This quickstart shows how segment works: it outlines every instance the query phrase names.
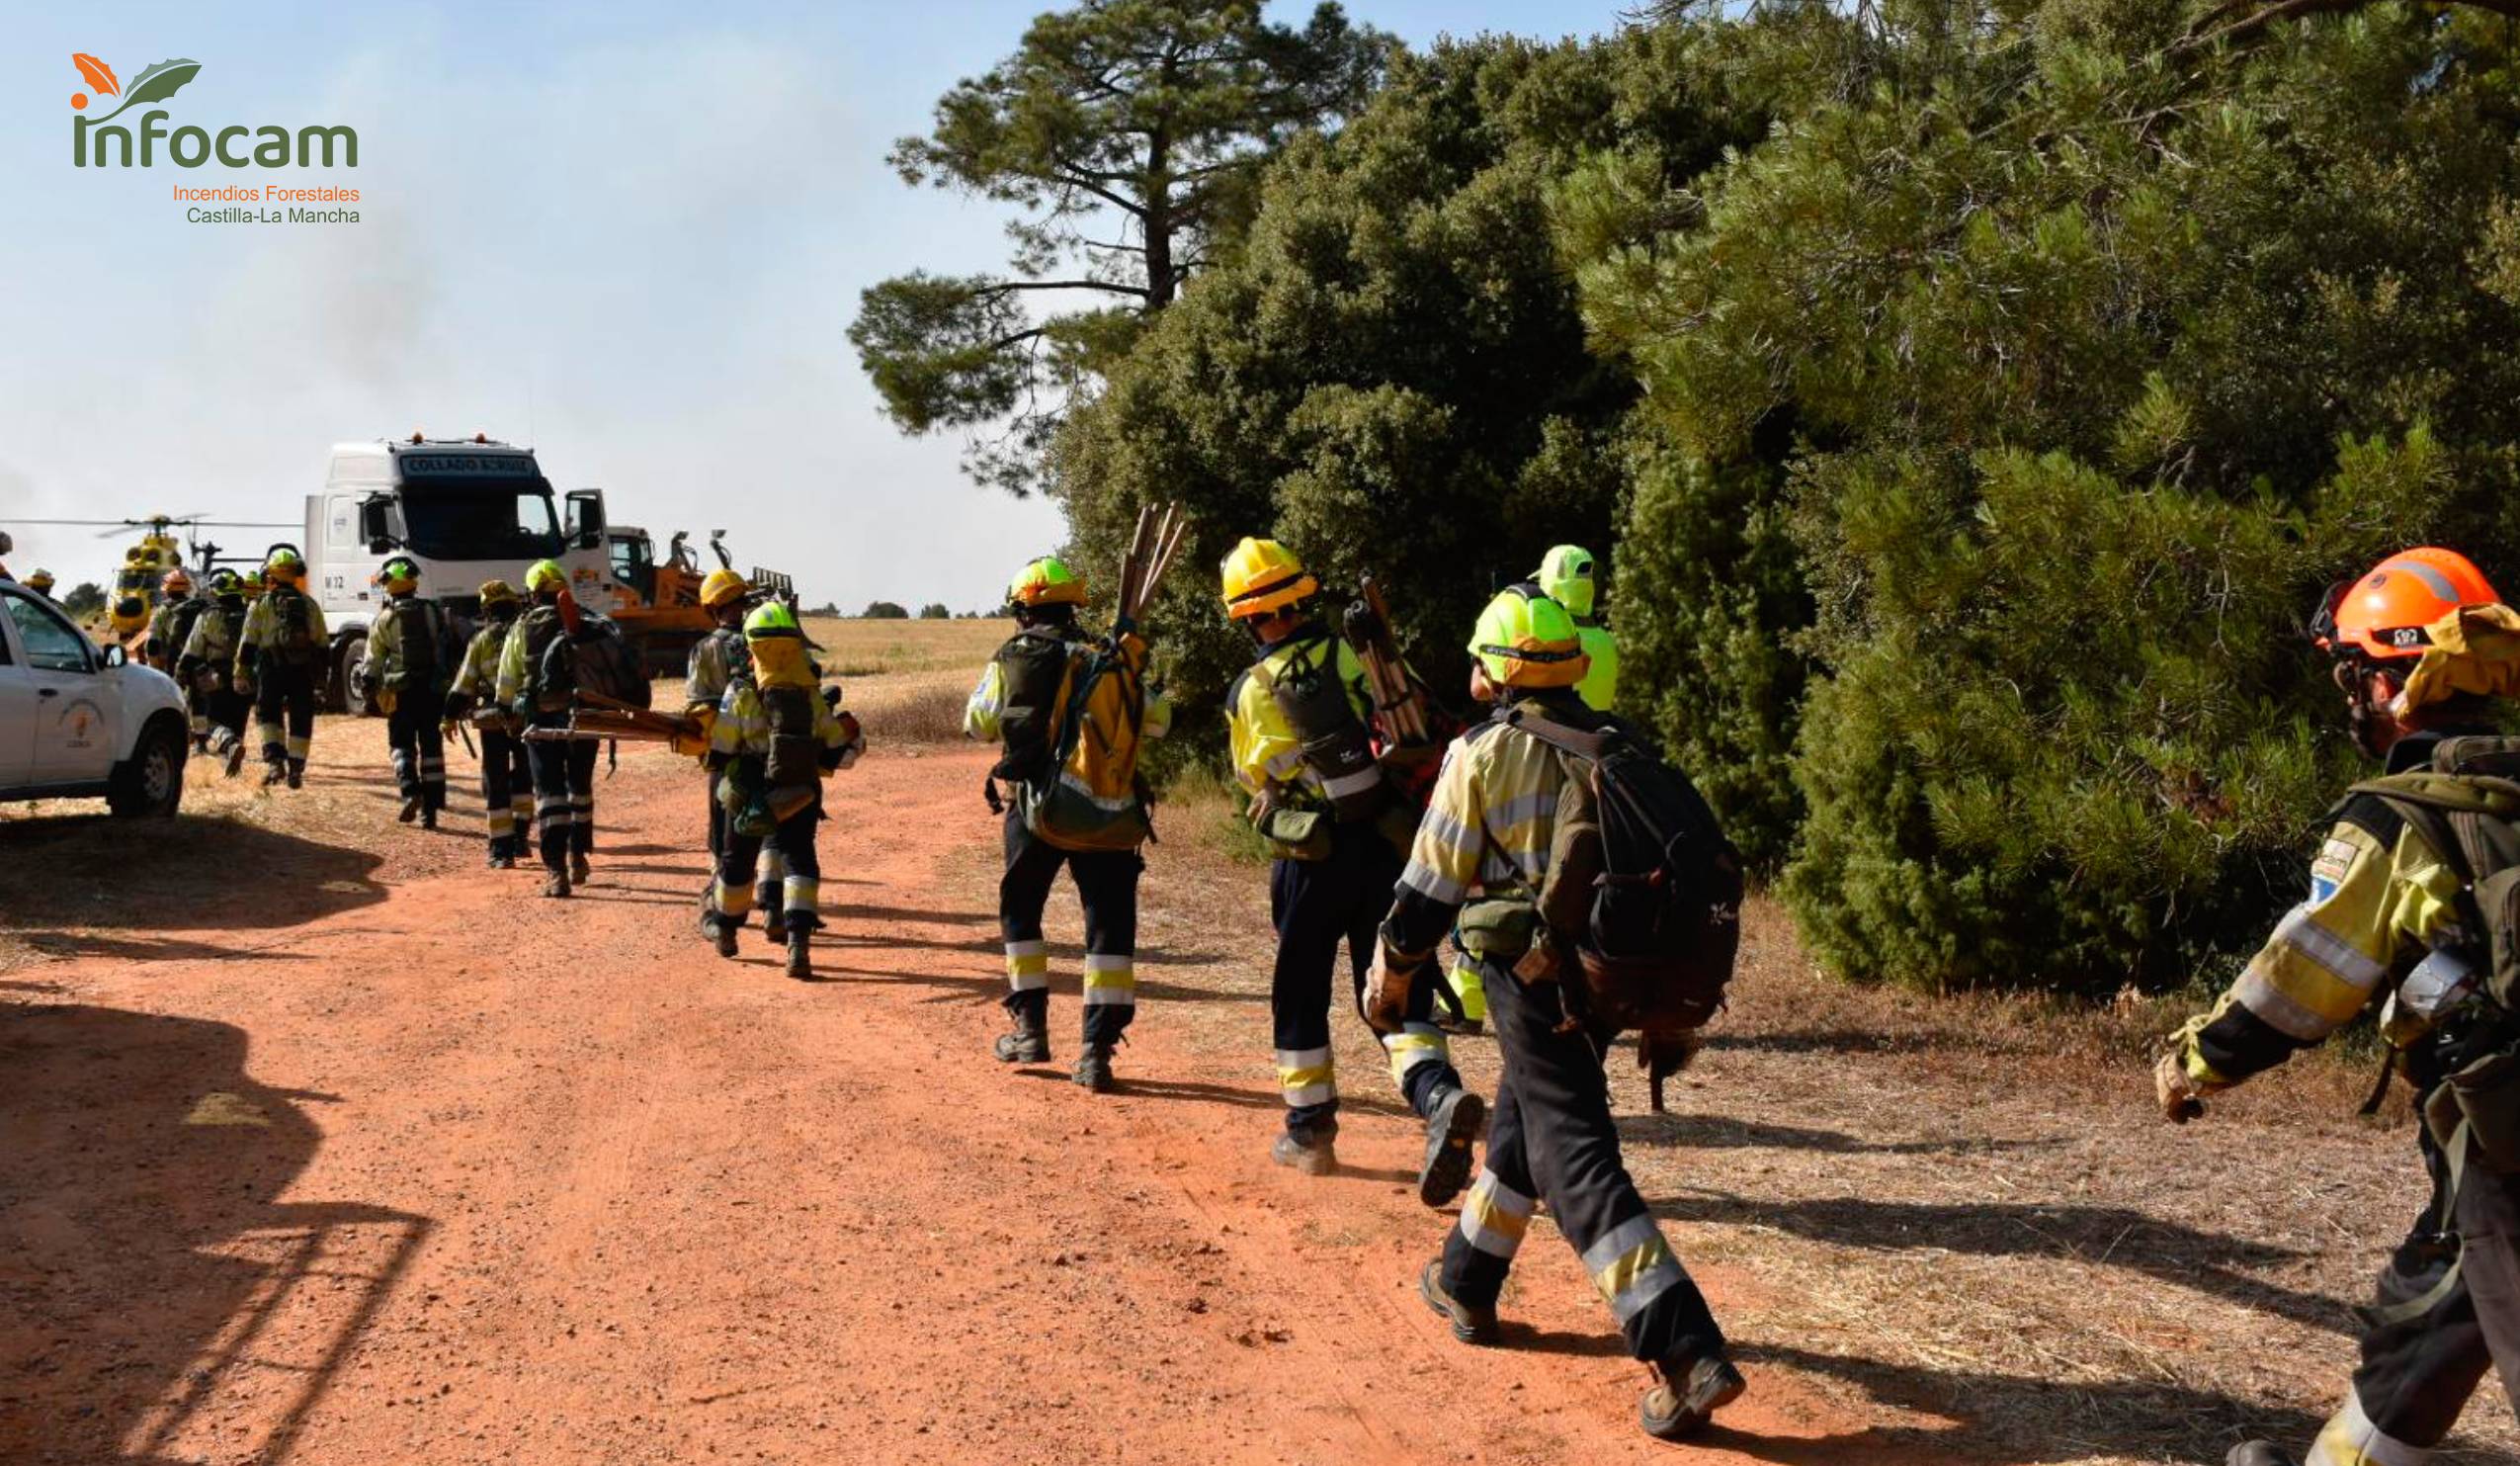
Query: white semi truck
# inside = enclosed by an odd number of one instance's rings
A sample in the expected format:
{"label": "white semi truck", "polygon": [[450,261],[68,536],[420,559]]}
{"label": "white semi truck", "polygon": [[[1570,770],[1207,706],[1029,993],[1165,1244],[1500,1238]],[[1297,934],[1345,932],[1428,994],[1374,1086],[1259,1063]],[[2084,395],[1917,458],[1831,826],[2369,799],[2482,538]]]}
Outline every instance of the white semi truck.
{"label": "white semi truck", "polygon": [[521,590],[524,571],[537,561],[554,560],[568,572],[576,598],[590,609],[610,612],[617,600],[609,571],[603,491],[589,488],[557,493],[544,474],[533,450],[477,436],[468,440],[432,440],[415,433],[408,439],[335,444],[323,491],[305,499],[303,555],[308,566],[308,589],[322,607],[332,634],[328,702],[347,711],[366,712],[352,672],[364,655],[368,630],[385,597],[374,580],[384,561],[397,553],[411,556],[421,568],[423,593],[442,602],[467,630],[477,616],[477,586],[488,578],[504,579]]}

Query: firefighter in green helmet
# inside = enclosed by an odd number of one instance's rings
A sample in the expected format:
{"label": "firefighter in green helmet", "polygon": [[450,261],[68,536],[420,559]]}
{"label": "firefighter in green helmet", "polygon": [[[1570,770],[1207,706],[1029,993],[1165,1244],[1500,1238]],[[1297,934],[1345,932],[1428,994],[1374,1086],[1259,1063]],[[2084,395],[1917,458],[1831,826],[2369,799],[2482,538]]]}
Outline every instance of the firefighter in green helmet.
{"label": "firefighter in green helmet", "polygon": [[[1669,1246],[1625,1166],[1604,1071],[1606,1039],[1572,1012],[1560,982],[1528,980],[1515,971],[1534,939],[1541,894],[1557,844],[1557,808],[1567,775],[1557,753],[1532,733],[1490,719],[1473,727],[1451,746],[1380,935],[1367,1014],[1379,1031],[1393,1032],[1447,934],[1459,931],[1484,977],[1504,1068],[1484,1164],[1439,1255],[1421,1272],[1420,1294],[1464,1342],[1494,1343],[1499,1296],[1533,1217],[1543,1203],[1608,1305],[1632,1356],[1649,1366],[1654,1381],[1639,1404],[1640,1424],[1650,1435],[1671,1440],[1697,1430],[1746,1388],[1705,1299]],[[1573,616],[1532,584],[1500,592],[1482,613],[1471,640],[1474,696],[1483,702],[1524,707],[1555,724],[1593,732],[1611,724],[1576,695],[1587,666]]]}
{"label": "firefighter in green helmet", "polygon": [[406,824],[417,818],[425,828],[435,829],[447,799],[443,733],[454,639],[446,611],[435,599],[420,596],[420,568],[412,556],[396,554],[382,564],[377,578],[388,601],[371,626],[363,675],[370,698],[385,713],[392,765],[402,802],[399,818]]}
{"label": "firefighter in green helmet", "polygon": [[736,956],[738,933],[755,899],[755,865],[765,839],[775,834],[786,865],[780,896],[789,978],[810,980],[810,935],[819,925],[815,827],[824,815],[821,782],[854,762],[865,744],[855,717],[839,711],[839,688],[821,688],[801,627],[788,606],[773,600],[751,610],[742,625],[751,675],[729,679],[710,732],[709,765],[719,774],[717,792],[725,813],[707,929],[721,957]]}

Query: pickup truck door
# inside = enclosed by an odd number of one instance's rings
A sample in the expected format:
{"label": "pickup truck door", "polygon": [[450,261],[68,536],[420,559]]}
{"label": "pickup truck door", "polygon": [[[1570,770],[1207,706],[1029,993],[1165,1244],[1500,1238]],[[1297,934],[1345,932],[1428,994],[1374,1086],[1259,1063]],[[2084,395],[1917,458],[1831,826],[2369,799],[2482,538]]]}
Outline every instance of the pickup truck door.
{"label": "pickup truck door", "polygon": [[32,675],[17,647],[14,628],[7,616],[0,616],[0,791],[20,787],[31,782],[31,763],[35,739],[37,695]]}
{"label": "pickup truck door", "polygon": [[31,783],[45,784],[103,781],[111,771],[119,745],[121,694],[92,645],[58,612],[22,591],[0,592],[33,686],[35,702]]}

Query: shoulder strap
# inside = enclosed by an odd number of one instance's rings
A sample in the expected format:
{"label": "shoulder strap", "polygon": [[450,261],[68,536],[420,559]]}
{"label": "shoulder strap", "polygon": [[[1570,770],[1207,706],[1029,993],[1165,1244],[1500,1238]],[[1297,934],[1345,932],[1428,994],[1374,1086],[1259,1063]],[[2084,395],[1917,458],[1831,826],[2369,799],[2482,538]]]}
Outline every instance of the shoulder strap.
{"label": "shoulder strap", "polygon": [[1592,762],[1600,761],[1622,738],[1615,729],[1588,732],[1546,718],[1522,703],[1499,708],[1492,718],[1493,722],[1503,727],[1521,732],[1563,753]]}

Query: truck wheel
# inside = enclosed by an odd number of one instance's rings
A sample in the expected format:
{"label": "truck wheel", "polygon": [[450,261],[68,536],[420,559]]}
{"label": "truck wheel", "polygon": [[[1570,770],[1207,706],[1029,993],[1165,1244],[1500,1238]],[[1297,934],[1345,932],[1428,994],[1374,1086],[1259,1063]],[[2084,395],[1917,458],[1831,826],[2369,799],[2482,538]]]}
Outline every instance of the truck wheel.
{"label": "truck wheel", "polygon": [[354,634],[343,639],[336,648],[332,672],[332,697],[328,700],[340,711],[355,717],[374,716],[375,711],[370,702],[357,688],[354,671],[365,655],[366,638],[364,634]]}
{"label": "truck wheel", "polygon": [[108,807],[117,817],[171,817],[179,810],[188,743],[183,724],[163,713],[146,726],[129,759],[116,766],[109,780]]}

